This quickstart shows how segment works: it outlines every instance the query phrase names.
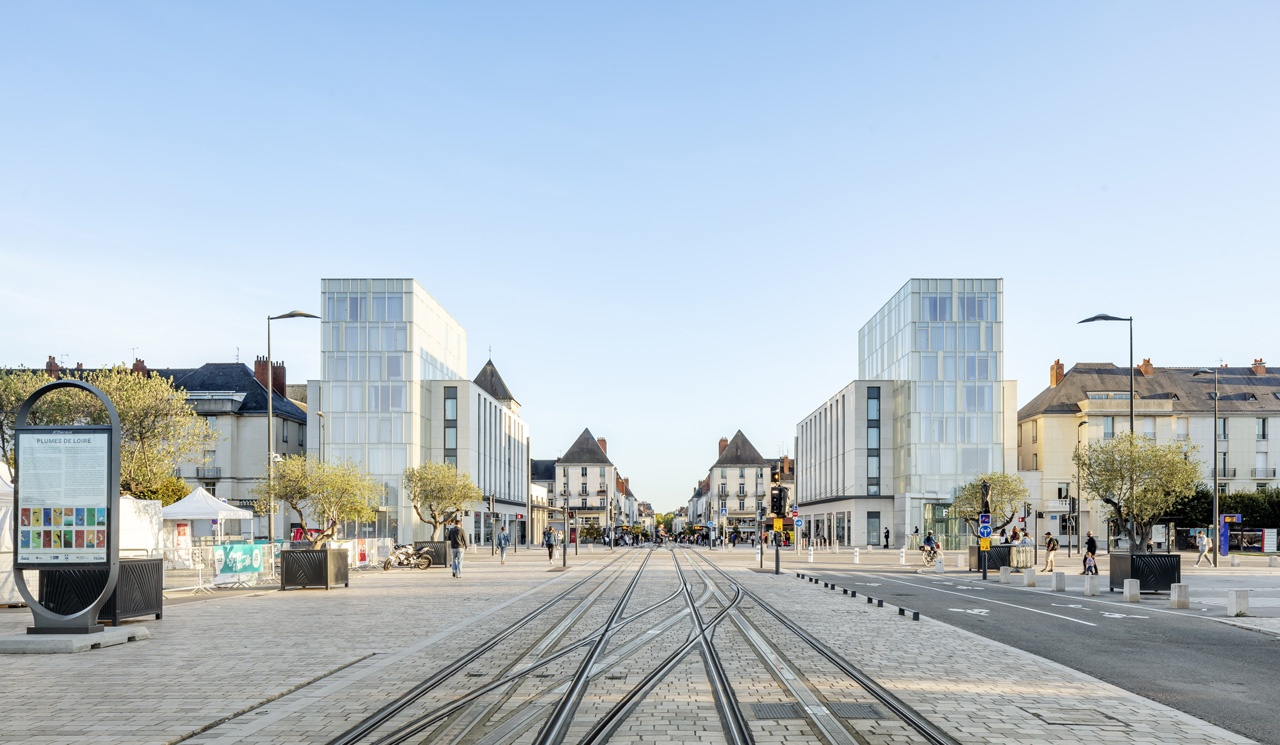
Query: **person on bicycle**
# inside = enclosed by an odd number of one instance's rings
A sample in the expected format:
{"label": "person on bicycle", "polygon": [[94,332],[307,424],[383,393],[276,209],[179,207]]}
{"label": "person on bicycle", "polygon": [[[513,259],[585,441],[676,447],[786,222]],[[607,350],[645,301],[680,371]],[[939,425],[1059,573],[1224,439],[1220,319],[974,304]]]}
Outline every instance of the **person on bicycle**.
{"label": "person on bicycle", "polygon": [[940,550],[940,546],[932,530],[928,532],[922,543],[920,551],[923,551],[926,562],[931,561],[937,554]]}

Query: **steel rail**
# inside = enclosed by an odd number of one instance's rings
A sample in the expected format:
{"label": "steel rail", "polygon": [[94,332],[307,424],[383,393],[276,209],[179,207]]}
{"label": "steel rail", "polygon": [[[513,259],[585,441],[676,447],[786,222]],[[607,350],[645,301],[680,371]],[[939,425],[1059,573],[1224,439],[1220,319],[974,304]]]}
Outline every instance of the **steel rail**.
{"label": "steel rail", "polygon": [[[960,742],[942,730],[860,669],[855,666],[828,645],[817,639],[754,592],[734,582],[736,586],[768,613],[841,671],[860,685],[872,696],[891,710],[893,714],[914,729],[932,745],[960,745]],[[719,567],[704,557],[699,557],[702,561],[733,583],[732,578]]]}
{"label": "steel rail", "polygon": [[527,615],[514,622],[451,663],[410,689],[393,701],[382,707],[337,737],[329,741],[327,745],[353,745],[411,704],[509,637],[515,632],[527,625],[540,615],[583,585],[622,560],[624,555],[621,555],[572,585],[564,591],[540,605]]}
{"label": "steel rail", "polygon": [[[381,738],[375,741],[376,745],[397,745],[443,719],[453,714],[487,694],[532,673],[592,642],[603,632],[603,625],[589,635],[534,663],[477,688],[452,702],[422,715]],[[614,630],[618,630],[666,604],[680,595],[679,590],[667,598],[655,603],[625,619],[620,620]],[[598,676],[601,670],[591,675]]]}
{"label": "steel rail", "polygon": [[[689,639],[661,662],[658,667],[651,671],[600,719],[578,745],[598,745],[606,742],[655,686],[680,664],[684,657],[699,643],[700,635],[691,632]],[[713,629],[728,616],[729,612],[739,604],[743,596],[742,587],[735,585],[735,597],[704,625],[708,629]],[[687,584],[684,588],[687,592]]]}
{"label": "steel rail", "polygon": [[612,634],[615,626],[646,567],[654,549],[650,548],[635,575],[612,612],[601,633],[581,663],[572,680],[569,689],[556,706],[533,741],[533,745],[559,745],[563,742],[570,724],[580,702],[590,678],[590,671],[599,657]]}

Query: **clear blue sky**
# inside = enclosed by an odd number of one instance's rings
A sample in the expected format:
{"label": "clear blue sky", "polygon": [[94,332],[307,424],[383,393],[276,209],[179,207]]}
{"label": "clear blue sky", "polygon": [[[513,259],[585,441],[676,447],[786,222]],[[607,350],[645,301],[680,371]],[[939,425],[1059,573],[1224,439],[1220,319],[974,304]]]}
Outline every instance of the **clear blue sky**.
{"label": "clear blue sky", "polygon": [[[1075,325],[1096,312],[1136,316],[1136,355],[1162,365],[1249,364],[1256,356],[1280,366],[1276,316],[1280,187],[1280,3],[385,3],[8,3],[0,20],[0,366],[41,366],[48,355],[97,366],[140,356],[153,366],[190,366],[265,353],[265,315],[317,309],[321,276],[415,276],[468,330],[472,374],[489,353],[524,406],[537,457],[557,457],[585,426],[609,440],[609,452],[639,496],[665,511],[683,502],[716,456],[716,440],[741,428],[767,457],[791,451],[795,423],[856,375],[857,329],[911,276],[1005,277],[1006,369],[1024,403],[1046,385],[1051,361],[1126,361],[1124,324]],[[319,332],[313,321],[277,323],[272,346],[295,382],[319,375]]]}

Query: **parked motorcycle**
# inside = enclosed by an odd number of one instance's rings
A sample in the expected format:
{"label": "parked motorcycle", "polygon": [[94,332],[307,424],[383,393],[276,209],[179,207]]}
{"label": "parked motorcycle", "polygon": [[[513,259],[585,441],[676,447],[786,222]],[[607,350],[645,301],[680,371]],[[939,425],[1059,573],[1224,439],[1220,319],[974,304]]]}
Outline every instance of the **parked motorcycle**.
{"label": "parked motorcycle", "polygon": [[395,544],[391,555],[383,563],[382,567],[384,571],[396,567],[414,567],[424,570],[429,568],[433,562],[429,552],[429,547],[425,546],[416,552],[411,544]]}

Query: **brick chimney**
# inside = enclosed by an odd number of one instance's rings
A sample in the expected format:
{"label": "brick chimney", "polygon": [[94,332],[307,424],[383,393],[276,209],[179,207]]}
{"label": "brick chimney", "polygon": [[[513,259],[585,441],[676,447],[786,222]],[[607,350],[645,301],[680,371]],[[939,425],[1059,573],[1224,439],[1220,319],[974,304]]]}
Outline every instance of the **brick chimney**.
{"label": "brick chimney", "polygon": [[1065,377],[1064,367],[1059,358],[1050,366],[1050,387],[1056,387]]}
{"label": "brick chimney", "polygon": [[1138,368],[1142,375],[1146,377],[1153,375],[1155,369],[1151,362],[1150,358],[1145,358],[1139,366]]}
{"label": "brick chimney", "polygon": [[1267,375],[1267,367],[1262,357],[1254,360],[1252,367],[1252,370],[1255,375]]}
{"label": "brick chimney", "polygon": [[[286,398],[286,371],[283,363],[274,363],[271,375],[271,384],[277,394]],[[268,386],[267,361],[265,357],[259,356],[255,358],[254,373],[255,378],[264,388]]]}
{"label": "brick chimney", "polygon": [[146,377],[148,374],[148,369],[144,361],[136,357],[131,369],[133,373]]}
{"label": "brick chimney", "polygon": [[61,372],[63,368],[56,362],[55,357],[51,355],[49,356],[44,369],[47,375],[56,380],[61,378]]}
{"label": "brick chimney", "polygon": [[782,459],[782,472],[784,475],[788,475],[792,473],[792,462],[789,456],[784,455]]}
{"label": "brick chimney", "polygon": [[727,449],[728,439],[724,437],[719,439],[718,451],[718,455],[722,453]]}
{"label": "brick chimney", "polygon": [[604,438],[597,438],[597,442],[602,451],[607,455],[607,440]]}

